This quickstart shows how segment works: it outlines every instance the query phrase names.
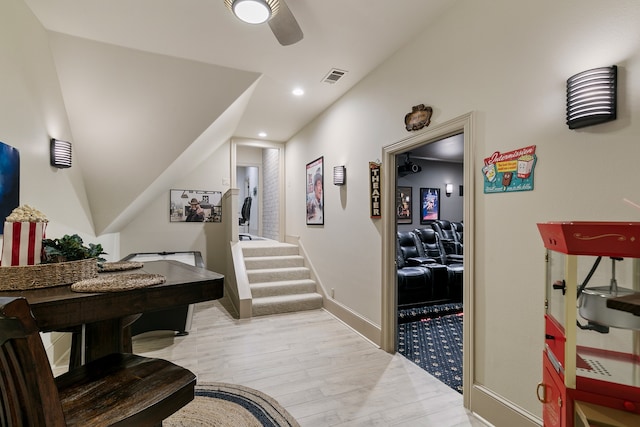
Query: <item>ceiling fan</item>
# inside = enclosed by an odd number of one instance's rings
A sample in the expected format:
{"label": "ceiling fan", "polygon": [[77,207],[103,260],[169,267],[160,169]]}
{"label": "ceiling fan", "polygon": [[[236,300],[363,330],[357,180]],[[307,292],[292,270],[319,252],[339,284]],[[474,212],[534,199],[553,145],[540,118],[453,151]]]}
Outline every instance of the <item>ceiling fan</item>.
{"label": "ceiling fan", "polygon": [[284,0],[224,0],[227,7],[233,12],[236,17],[245,22],[253,24],[268,23],[273,33],[280,44],[286,46],[294,44],[303,39],[303,33],[297,21]]}

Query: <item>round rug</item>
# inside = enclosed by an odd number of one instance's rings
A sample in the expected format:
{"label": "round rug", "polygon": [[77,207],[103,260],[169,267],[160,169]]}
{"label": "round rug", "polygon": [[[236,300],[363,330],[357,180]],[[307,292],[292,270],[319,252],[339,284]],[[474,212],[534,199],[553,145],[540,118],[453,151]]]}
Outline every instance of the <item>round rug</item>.
{"label": "round rug", "polygon": [[228,426],[239,427],[299,427],[297,421],[273,398],[257,390],[238,385],[223,383],[210,383],[196,386],[195,396],[194,400],[170,417],[163,421],[163,427],[224,427]]}

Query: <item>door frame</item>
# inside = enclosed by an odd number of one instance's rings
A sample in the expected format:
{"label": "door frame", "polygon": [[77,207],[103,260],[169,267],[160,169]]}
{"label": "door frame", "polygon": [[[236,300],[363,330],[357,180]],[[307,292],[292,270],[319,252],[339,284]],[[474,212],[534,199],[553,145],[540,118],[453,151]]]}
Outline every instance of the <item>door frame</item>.
{"label": "door frame", "polygon": [[381,346],[383,350],[392,353],[397,351],[396,333],[397,329],[397,297],[396,250],[396,222],[394,198],[396,183],[396,155],[426,144],[435,142],[456,134],[463,133],[464,145],[464,186],[463,213],[465,246],[464,255],[465,273],[463,277],[463,300],[465,320],[463,324],[463,388],[464,406],[468,408],[470,404],[470,392],[473,376],[474,338],[472,334],[474,314],[474,278],[475,242],[474,235],[475,225],[474,220],[475,205],[474,130],[475,113],[471,112],[383,147],[382,185],[383,190],[382,207],[383,222],[382,235],[382,293]]}
{"label": "door frame", "polygon": [[[237,179],[236,166],[257,166],[255,165],[237,164],[237,146],[246,146],[262,148],[278,149],[278,189],[279,193],[278,220],[278,242],[285,242],[285,228],[286,224],[285,213],[285,205],[286,201],[285,188],[285,144],[280,142],[272,141],[265,141],[241,138],[232,138],[230,141],[230,182],[231,188],[237,188]],[[260,212],[259,225],[260,234],[262,232],[262,217],[264,210],[261,206]],[[262,191],[263,184],[261,176],[259,179],[261,184],[259,191]],[[263,167],[262,163],[259,167],[262,175]],[[262,204],[264,200],[262,192],[260,199]]]}

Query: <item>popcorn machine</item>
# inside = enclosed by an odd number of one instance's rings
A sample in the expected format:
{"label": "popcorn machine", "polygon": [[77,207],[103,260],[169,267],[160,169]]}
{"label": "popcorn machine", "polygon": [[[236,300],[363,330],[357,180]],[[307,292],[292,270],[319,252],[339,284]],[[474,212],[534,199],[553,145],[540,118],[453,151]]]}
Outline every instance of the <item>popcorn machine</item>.
{"label": "popcorn machine", "polygon": [[640,222],[551,222],[537,224],[546,250],[545,342],[543,354],[543,378],[537,389],[537,395],[543,406],[544,427],[640,427]]}

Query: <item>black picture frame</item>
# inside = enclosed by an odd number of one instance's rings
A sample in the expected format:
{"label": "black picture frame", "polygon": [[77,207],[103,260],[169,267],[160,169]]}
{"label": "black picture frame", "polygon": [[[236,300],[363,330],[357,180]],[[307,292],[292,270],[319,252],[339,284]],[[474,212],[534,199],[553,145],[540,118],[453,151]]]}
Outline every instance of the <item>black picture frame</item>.
{"label": "black picture frame", "polygon": [[[170,222],[192,222],[196,223],[209,222],[222,222],[222,191],[216,191],[190,190],[178,189],[170,189],[170,201],[169,212]],[[190,216],[192,206],[199,207],[201,215]],[[197,205],[191,205],[192,201],[197,203]]]}
{"label": "black picture frame", "polygon": [[324,225],[324,161],[322,156],[311,162],[306,165],[305,181],[306,195],[305,199],[306,205],[306,214],[305,216],[307,225]]}
{"label": "black picture frame", "polygon": [[420,224],[427,224],[440,219],[440,188],[420,188]]}
{"label": "black picture frame", "polygon": [[412,224],[412,187],[408,186],[398,186],[396,189],[396,218],[398,224]]}

